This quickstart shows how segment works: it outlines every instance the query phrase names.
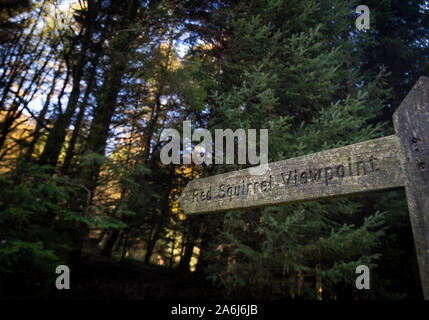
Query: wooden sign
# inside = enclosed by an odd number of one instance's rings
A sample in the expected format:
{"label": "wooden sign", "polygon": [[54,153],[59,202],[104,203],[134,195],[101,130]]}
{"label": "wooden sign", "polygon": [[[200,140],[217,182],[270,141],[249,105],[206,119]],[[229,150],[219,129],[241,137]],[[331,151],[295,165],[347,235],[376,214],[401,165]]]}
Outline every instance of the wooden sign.
{"label": "wooden sign", "polygon": [[267,172],[262,175],[251,175],[248,169],[241,170],[192,181],[186,187],[180,199],[181,206],[187,214],[215,212],[227,210],[272,205],[355,194],[364,192],[395,188],[404,185],[399,153],[399,139],[395,136],[382,138],[282,161],[270,163]]}
{"label": "wooden sign", "polygon": [[395,135],[385,137],[282,161],[268,164],[268,169],[263,175],[252,175],[250,170],[246,169],[191,181],[186,187],[179,200],[181,206],[186,214],[193,214],[219,212],[227,210],[267,206],[371,192],[399,187],[405,187],[415,241],[422,284],[425,299],[429,299],[429,78],[421,77],[394,114]]}

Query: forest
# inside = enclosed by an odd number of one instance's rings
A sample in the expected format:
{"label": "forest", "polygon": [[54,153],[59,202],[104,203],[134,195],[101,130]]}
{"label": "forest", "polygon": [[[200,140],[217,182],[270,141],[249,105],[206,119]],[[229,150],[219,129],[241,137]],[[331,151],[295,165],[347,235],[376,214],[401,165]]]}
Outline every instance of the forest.
{"label": "forest", "polygon": [[[0,0],[0,299],[118,299],[135,300],[198,299],[299,300],[419,300],[423,299],[405,191],[400,188],[384,192],[290,204],[195,215],[185,214],[178,200],[189,181],[254,166],[248,163],[162,163],[161,154],[166,142],[161,136],[164,129],[184,130],[185,121],[192,122],[192,132],[200,128],[209,130],[214,138],[216,129],[268,129],[268,162],[275,162],[394,134],[392,115],[420,76],[429,76],[429,3],[425,0],[288,0]],[[355,284],[359,264],[371,269],[371,290],[358,290]],[[358,30],[356,7],[364,3],[370,10],[369,29]],[[70,269],[70,289],[57,290],[57,267],[63,265]]]}

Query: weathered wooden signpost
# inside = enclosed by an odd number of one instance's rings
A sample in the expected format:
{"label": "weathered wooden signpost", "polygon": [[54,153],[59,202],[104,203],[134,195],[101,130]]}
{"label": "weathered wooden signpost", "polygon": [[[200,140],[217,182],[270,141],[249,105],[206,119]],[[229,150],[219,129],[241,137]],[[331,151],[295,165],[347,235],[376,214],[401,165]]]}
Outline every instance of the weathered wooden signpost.
{"label": "weathered wooden signpost", "polygon": [[234,209],[257,207],[364,193],[401,187],[405,187],[408,203],[410,219],[413,231],[424,297],[429,300],[429,78],[421,77],[403,101],[394,114],[395,135],[385,137],[291,159],[268,164],[268,169],[263,175],[252,175],[249,169],[241,170],[192,181],[186,187],[179,200],[182,207],[186,214],[210,213]]}

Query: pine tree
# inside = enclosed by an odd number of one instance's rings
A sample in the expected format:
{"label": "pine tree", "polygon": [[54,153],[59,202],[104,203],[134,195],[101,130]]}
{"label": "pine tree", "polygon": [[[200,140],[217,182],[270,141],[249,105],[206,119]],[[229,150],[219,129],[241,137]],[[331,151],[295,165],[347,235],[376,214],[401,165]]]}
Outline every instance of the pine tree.
{"label": "pine tree", "polygon": [[[275,161],[363,141],[381,136],[382,124],[370,124],[384,104],[387,94],[383,69],[370,70],[364,74],[358,72],[360,51],[358,47],[361,41],[369,41],[369,35],[356,35],[352,2],[338,1],[291,1],[248,1],[229,7],[224,22],[224,32],[211,51],[205,52],[207,60],[216,58],[216,68],[212,73],[215,83],[212,98],[213,106],[210,110],[210,128],[269,128],[269,160]],[[208,254],[216,257],[208,274],[211,279],[225,288],[229,294],[238,297],[277,298],[281,297],[334,298],[346,288],[351,291],[354,286],[355,268],[361,264],[374,268],[379,257],[377,248],[384,233],[384,213],[377,211],[366,213],[359,197],[295,205],[271,207],[260,210],[247,210],[243,212],[228,212],[225,216],[222,230]]]}

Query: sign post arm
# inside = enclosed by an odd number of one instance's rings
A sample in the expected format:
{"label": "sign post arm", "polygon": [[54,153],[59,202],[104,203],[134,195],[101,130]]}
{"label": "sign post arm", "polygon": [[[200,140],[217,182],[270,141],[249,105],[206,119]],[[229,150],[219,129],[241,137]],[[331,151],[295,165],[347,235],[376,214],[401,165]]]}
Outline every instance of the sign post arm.
{"label": "sign post arm", "polygon": [[404,173],[404,180],[409,210],[410,219],[413,232],[424,298],[429,301],[429,77],[420,77],[415,85],[400,105],[393,116],[395,130],[400,142],[401,160]]}

